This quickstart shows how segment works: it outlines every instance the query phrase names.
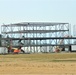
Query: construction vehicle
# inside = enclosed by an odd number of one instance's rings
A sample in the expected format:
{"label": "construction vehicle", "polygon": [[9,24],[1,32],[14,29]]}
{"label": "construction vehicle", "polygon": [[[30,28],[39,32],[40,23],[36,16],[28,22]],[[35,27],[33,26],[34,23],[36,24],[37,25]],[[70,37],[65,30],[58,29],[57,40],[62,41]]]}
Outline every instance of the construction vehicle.
{"label": "construction vehicle", "polygon": [[19,46],[18,48],[11,47],[13,46],[9,46],[7,47],[8,49],[8,53],[10,53],[17,54],[21,52],[25,53],[26,52],[22,49],[21,48],[23,47]]}
{"label": "construction vehicle", "polygon": [[[53,51],[58,52],[60,52],[64,50],[64,46],[60,47],[62,46],[55,46],[55,50]],[[64,40],[65,39],[61,39],[58,44],[61,45],[63,44]],[[71,36],[65,35],[67,36],[63,36],[66,37],[73,37]]]}
{"label": "construction vehicle", "polygon": [[12,47],[12,40],[8,39],[11,37],[7,36],[7,41],[6,39],[7,45],[8,53],[12,53],[17,54],[21,52],[25,53],[26,52],[22,49],[21,49],[24,44],[20,41],[22,41],[21,38],[18,42],[19,46],[18,44],[18,47]]}
{"label": "construction vehicle", "polygon": [[[63,48],[59,46],[55,46],[55,50],[53,51],[57,52],[61,52],[63,49]],[[59,45],[61,45],[63,43],[64,39],[63,39],[59,41]]]}

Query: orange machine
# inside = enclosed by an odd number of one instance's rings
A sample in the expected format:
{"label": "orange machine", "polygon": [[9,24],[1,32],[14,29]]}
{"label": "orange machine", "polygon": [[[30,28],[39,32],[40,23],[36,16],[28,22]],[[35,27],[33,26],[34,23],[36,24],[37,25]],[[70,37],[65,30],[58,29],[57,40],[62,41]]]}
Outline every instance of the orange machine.
{"label": "orange machine", "polygon": [[14,54],[18,54],[20,51],[19,49],[14,49]]}

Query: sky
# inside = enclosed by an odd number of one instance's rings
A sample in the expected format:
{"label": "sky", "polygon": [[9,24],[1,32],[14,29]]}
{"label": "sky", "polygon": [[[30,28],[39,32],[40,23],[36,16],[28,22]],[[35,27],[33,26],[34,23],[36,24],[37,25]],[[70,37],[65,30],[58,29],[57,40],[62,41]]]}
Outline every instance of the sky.
{"label": "sky", "polygon": [[66,22],[72,25],[76,25],[76,0],[0,0],[0,25],[7,24],[15,23],[26,22],[63,22],[67,23]]}

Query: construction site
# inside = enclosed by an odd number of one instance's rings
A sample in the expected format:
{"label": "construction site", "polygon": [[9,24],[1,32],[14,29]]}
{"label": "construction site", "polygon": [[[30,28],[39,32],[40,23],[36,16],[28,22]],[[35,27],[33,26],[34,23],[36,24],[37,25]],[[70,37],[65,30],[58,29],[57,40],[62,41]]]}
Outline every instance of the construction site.
{"label": "construction site", "polygon": [[4,53],[11,53],[13,52],[12,49],[14,50],[17,49],[22,50],[23,53],[41,53],[39,52],[44,53],[59,52],[66,51],[64,52],[69,52],[76,51],[75,49],[75,45],[74,41],[76,38],[76,37],[71,36],[71,27],[69,23],[59,23],[43,22],[21,22],[23,23],[18,23],[12,24],[2,25],[1,28],[1,33],[2,37],[1,38],[1,47],[5,47],[3,48]]}
{"label": "construction site", "polygon": [[0,68],[1,66],[0,73],[2,75],[35,75],[76,75],[76,42],[75,44],[76,37],[73,37],[71,34],[71,27],[69,23],[60,23],[42,22],[25,22],[23,23],[19,23],[3,25],[1,27],[1,40],[0,45],[1,43],[0,52],[1,52],[0,57]]}

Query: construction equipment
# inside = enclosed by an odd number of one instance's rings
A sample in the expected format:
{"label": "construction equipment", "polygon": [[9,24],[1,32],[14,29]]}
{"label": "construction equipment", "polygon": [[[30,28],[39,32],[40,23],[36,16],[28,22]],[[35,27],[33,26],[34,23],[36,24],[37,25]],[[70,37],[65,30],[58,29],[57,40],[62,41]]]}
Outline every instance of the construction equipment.
{"label": "construction equipment", "polygon": [[20,46],[17,48],[11,47],[13,46],[9,46],[7,47],[8,49],[8,53],[12,53],[17,54],[20,52],[26,53],[25,52],[22,48],[21,50],[22,47]]}
{"label": "construction equipment", "polygon": [[[64,46],[60,47],[61,46],[55,46],[55,52],[62,52],[60,51],[64,50]],[[64,43],[64,39],[62,39],[59,41],[59,45],[65,44]],[[71,37],[73,36],[66,35],[63,37]]]}
{"label": "construction equipment", "polygon": [[[61,52],[63,48],[62,48],[59,46],[55,46],[55,52]],[[61,45],[63,43],[64,39],[62,39],[61,41],[60,39],[59,45]]]}

